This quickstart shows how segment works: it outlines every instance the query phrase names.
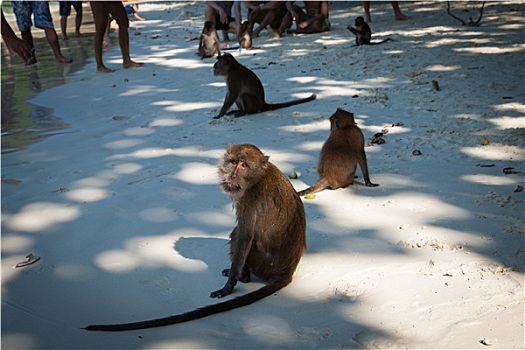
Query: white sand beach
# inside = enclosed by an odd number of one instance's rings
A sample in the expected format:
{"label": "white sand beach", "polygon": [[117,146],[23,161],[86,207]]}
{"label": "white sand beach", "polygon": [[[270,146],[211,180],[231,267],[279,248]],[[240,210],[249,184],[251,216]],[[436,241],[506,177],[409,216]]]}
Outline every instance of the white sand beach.
{"label": "white sand beach", "polygon": [[[96,74],[93,59],[66,83],[41,92],[29,102],[49,108],[71,129],[18,151],[2,155],[2,307],[1,330],[2,349],[333,349],[344,348],[520,349],[524,347],[524,241],[525,3],[518,1],[487,1],[479,28],[465,26],[447,14],[446,2],[401,2],[402,11],[413,19],[395,22],[390,3],[372,3],[372,30],[377,41],[389,37],[395,41],[375,46],[353,47],[354,37],[345,27],[363,12],[362,2],[331,2],[330,7],[331,32],[271,38],[265,30],[255,41],[258,50],[230,51],[240,63],[253,70],[263,82],[268,103],[317,94],[315,102],[239,118],[213,119],[222,105],[226,91],[224,80],[213,75],[214,58],[202,60],[195,55],[204,19],[204,2],[154,2],[140,4],[140,14],[146,21],[132,21],[130,33],[132,59],[146,64],[142,68],[123,70],[118,44],[103,55],[107,66],[118,70],[110,74]],[[290,284],[275,295],[246,307],[183,324],[145,330],[116,333],[89,332],[81,328],[91,324],[131,322],[177,314],[217,302],[208,295],[225,284],[220,270],[229,266],[228,236],[236,222],[230,199],[219,190],[215,164],[229,144],[255,143],[284,174],[299,173],[299,178],[290,180],[298,191],[316,183],[319,151],[329,134],[329,118],[338,107],[354,113],[366,139],[381,131],[385,142],[366,147],[371,180],[380,187],[365,187],[360,169],[355,184],[345,189],[321,191],[312,200],[303,200],[307,215],[307,249]],[[457,17],[477,19],[481,2],[450,2]],[[261,283],[238,284],[231,298],[259,288]],[[41,258],[36,264],[15,268],[30,253]],[[432,80],[439,82],[440,90],[434,90]]]}

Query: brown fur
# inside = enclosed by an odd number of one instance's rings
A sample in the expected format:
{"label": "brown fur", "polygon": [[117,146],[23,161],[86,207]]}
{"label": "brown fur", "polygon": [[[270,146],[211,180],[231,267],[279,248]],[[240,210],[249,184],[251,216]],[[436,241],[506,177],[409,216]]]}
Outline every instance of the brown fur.
{"label": "brown fur", "polygon": [[224,103],[219,114],[214,118],[219,118],[225,115],[231,106],[235,103],[239,109],[227,114],[233,114],[238,117],[247,114],[252,114],[286,107],[315,100],[316,96],[314,93],[310,97],[277,104],[270,104],[265,101],[265,94],[263,86],[260,80],[254,72],[242,65],[230,54],[225,54],[218,57],[214,67],[214,75],[219,76],[224,76],[227,87],[227,92]]}
{"label": "brown fur", "polygon": [[299,192],[300,196],[317,192],[329,187],[335,190],[339,188],[344,188],[353,184],[357,167],[359,165],[363,174],[366,186],[374,187],[379,185],[371,183],[369,176],[366,155],[364,149],[364,137],[362,131],[355,123],[353,113],[348,112],[341,109],[338,109],[330,118],[331,128],[331,132],[329,137],[324,144],[321,150],[318,166],[319,181],[311,187]]}
{"label": "brown fur", "polygon": [[199,39],[198,55],[202,58],[207,58],[212,57],[215,55],[219,55],[219,57],[221,53],[220,48],[220,41],[216,30],[215,25],[212,21],[206,21]]}
{"label": "brown fur", "polygon": [[218,165],[218,172],[221,188],[233,200],[237,216],[237,225],[230,234],[230,248],[231,268],[223,271],[223,275],[229,276],[224,288],[212,292],[210,296],[220,298],[231,294],[238,281],[249,282],[251,274],[267,281],[266,285],[257,290],[230,300],[206,306],[183,314],[145,321],[124,324],[87,326],[85,330],[112,331],[124,331],[164,326],[193,320],[248,305],[273,294],[290,283],[297,266],[306,247],[306,222],[303,204],[291,184],[278,168],[268,161],[267,157],[255,145],[246,144],[229,146]]}
{"label": "brown fur", "polygon": [[252,47],[252,31],[250,25],[248,21],[243,21],[240,26],[239,31],[239,35],[238,33],[237,40],[238,42],[240,47],[244,49],[251,49]]}

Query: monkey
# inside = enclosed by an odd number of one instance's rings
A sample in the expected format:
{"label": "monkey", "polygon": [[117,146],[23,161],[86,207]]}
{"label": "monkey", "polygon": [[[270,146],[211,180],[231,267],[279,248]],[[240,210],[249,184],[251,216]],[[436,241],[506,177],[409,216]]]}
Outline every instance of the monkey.
{"label": "monkey", "polygon": [[221,53],[220,48],[220,41],[216,30],[215,25],[212,21],[205,21],[203,29],[199,39],[198,54],[202,59],[212,57],[216,54],[220,56]]}
{"label": "monkey", "polygon": [[260,80],[254,72],[241,64],[230,54],[224,54],[216,58],[217,62],[213,65],[214,76],[224,76],[227,87],[227,93],[222,107],[218,115],[213,118],[217,119],[224,116],[230,107],[235,103],[239,109],[228,113],[238,117],[248,114],[253,114],[282,108],[311,101],[316,99],[315,93],[306,98],[293,100],[292,101],[276,104],[270,104],[265,101],[265,95],[263,86]]}
{"label": "monkey", "polygon": [[379,42],[371,42],[372,32],[369,25],[365,21],[363,17],[360,16],[355,19],[355,27],[348,25],[347,28],[350,31],[356,36],[356,46],[365,45],[376,45],[384,43],[388,41],[394,41],[390,38],[385,39]]}
{"label": "monkey", "polygon": [[250,282],[252,275],[267,281],[266,285],[257,290],[223,302],[213,304],[184,313],[157,319],[123,324],[105,325],[91,325],[84,329],[92,331],[123,331],[165,326],[194,320],[248,305],[275,293],[289,284],[306,247],[306,218],[303,203],[289,181],[278,168],[269,161],[269,157],[264,155],[259,148],[251,144],[242,144],[229,146],[217,164],[220,186],[226,195],[233,201],[238,222],[230,234],[230,251],[231,267],[222,271],[222,275],[228,277],[224,287],[211,293],[211,298],[222,298],[232,293],[237,282]]}
{"label": "monkey", "polygon": [[357,167],[359,165],[363,174],[366,186],[373,187],[380,186],[371,182],[369,175],[366,156],[364,148],[364,137],[362,131],[356,124],[354,120],[354,114],[338,108],[335,113],[329,118],[331,127],[330,135],[322,147],[320,154],[318,165],[318,169],[319,179],[317,183],[310,187],[299,192],[300,196],[318,192],[329,187],[334,190],[346,187],[353,184]]}
{"label": "monkey", "polygon": [[252,47],[252,32],[251,27],[248,21],[243,21],[240,26],[239,30],[239,34],[237,36],[237,40],[239,44],[239,46],[243,49],[251,49]]}

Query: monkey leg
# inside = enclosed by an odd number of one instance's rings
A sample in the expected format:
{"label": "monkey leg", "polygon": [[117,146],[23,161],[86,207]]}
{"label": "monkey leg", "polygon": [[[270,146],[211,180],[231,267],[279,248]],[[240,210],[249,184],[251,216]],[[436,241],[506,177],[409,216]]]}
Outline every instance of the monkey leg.
{"label": "monkey leg", "polygon": [[262,111],[262,109],[265,103],[259,98],[253,94],[246,93],[239,96],[236,102],[236,104],[242,114],[238,115],[239,116],[246,114],[254,114]]}
{"label": "monkey leg", "polygon": [[[245,266],[244,267],[241,272],[241,274],[242,275],[238,276],[238,281],[245,283],[251,282],[251,278],[249,269]],[[227,268],[229,269],[225,269],[221,272],[223,276],[228,277],[229,277],[231,270],[231,269]]]}

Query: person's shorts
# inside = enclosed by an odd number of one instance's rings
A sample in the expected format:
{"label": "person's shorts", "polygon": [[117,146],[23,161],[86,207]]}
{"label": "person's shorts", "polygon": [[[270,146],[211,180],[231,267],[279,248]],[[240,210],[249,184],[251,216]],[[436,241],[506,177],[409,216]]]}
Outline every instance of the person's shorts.
{"label": "person's shorts", "polygon": [[42,29],[50,28],[54,28],[49,6],[47,1],[12,1],[12,6],[17,20],[17,24],[21,32],[29,31],[32,25],[31,15],[33,15],[35,27]]}
{"label": "person's shorts", "polygon": [[215,22],[216,30],[229,30],[229,25],[230,23],[235,21],[235,19],[231,17],[228,17],[228,22],[226,23],[222,23],[220,20],[220,15],[218,14],[216,14]]}
{"label": "person's shorts", "polygon": [[72,5],[77,14],[82,14],[82,1],[59,1],[59,12],[60,16],[69,16],[71,13],[71,7]]}
{"label": "person's shorts", "polygon": [[[284,4],[275,11],[277,11],[277,15],[275,19],[269,24],[271,28],[276,29],[278,29],[280,26],[284,17],[286,16],[287,12],[287,10]],[[259,24],[263,21],[266,16],[268,12],[268,11],[261,10],[255,20],[255,22]]]}

